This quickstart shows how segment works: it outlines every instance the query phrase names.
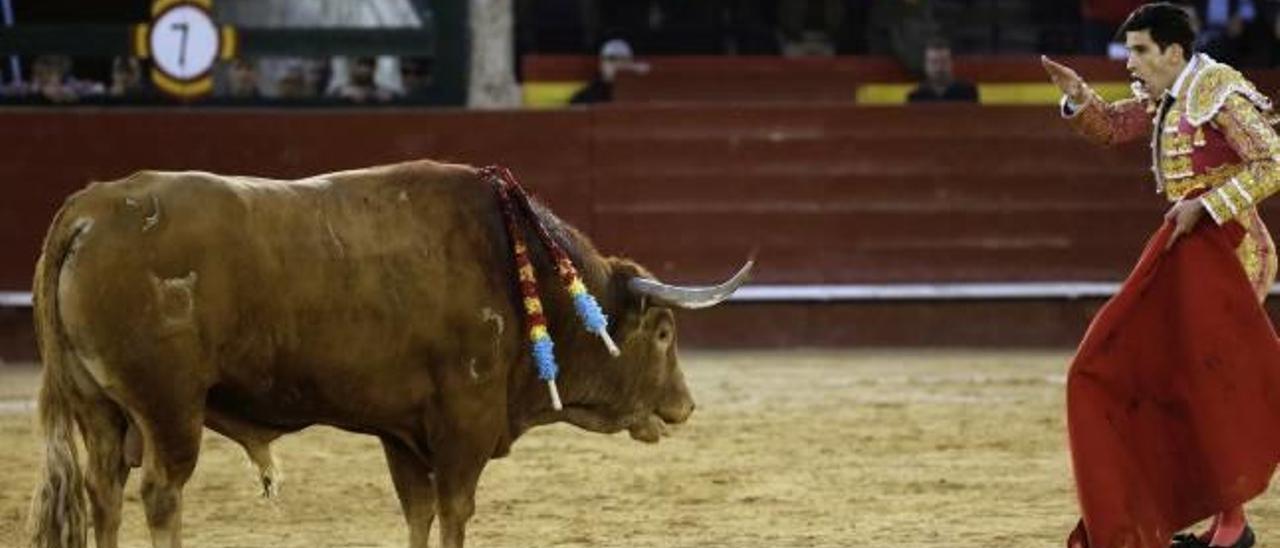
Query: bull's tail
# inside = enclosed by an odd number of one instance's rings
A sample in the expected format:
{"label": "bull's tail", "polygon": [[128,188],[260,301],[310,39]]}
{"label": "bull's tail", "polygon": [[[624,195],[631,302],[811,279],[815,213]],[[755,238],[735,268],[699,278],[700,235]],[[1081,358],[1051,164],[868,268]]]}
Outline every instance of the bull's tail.
{"label": "bull's tail", "polygon": [[83,548],[87,546],[88,519],[83,475],[80,465],[75,437],[73,371],[78,365],[69,349],[57,306],[58,278],[64,263],[73,252],[76,240],[89,226],[88,220],[69,224],[63,221],[64,213],[71,207],[69,202],[55,218],[44,243],[41,257],[37,264],[33,290],[36,330],[43,367],[43,379],[38,400],[38,418],[45,445],[45,460],[40,479],[32,500],[29,521],[31,548]]}

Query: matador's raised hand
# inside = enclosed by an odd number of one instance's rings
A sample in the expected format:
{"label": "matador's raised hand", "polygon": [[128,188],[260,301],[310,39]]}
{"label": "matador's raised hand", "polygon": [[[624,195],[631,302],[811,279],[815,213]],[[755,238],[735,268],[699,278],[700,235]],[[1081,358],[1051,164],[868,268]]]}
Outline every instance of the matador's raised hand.
{"label": "matador's raised hand", "polygon": [[1087,100],[1086,87],[1084,82],[1074,70],[1066,66],[1051,60],[1047,56],[1041,55],[1041,62],[1051,80],[1069,99],[1074,105],[1083,105]]}

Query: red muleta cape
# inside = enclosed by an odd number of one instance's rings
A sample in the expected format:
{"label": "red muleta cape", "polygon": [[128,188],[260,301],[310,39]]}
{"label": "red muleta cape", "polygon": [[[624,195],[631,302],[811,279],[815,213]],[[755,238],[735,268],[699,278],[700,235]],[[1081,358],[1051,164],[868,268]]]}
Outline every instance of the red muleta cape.
{"label": "red muleta cape", "polygon": [[1166,222],[1148,242],[1140,260],[1118,293],[1101,309],[1089,327],[1071,365],[1067,380],[1067,423],[1077,491],[1083,517],[1067,544],[1095,548],[1166,548],[1174,533],[1217,513],[1239,505],[1265,491],[1280,455],[1280,341],[1234,252],[1245,232],[1236,221],[1219,227],[1206,219],[1165,252],[1174,225]]}

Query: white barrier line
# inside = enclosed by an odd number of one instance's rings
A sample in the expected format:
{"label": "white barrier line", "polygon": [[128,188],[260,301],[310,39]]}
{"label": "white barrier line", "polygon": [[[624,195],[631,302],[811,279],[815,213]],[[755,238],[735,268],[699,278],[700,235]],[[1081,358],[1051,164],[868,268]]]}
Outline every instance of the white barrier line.
{"label": "white barrier line", "polygon": [[[876,284],[812,285],[750,285],[741,287],[729,300],[733,302],[753,303],[766,302],[821,302],[931,300],[1005,300],[1109,298],[1119,290],[1121,284],[1113,282],[1012,282],[1008,283]],[[1273,286],[1269,291],[1269,295],[1280,295],[1280,286]]]}
{"label": "white barrier line", "polygon": [[1069,299],[1109,297],[1119,290],[1120,283],[1095,282],[1014,282],[1010,283],[947,283],[925,284],[852,284],[830,285],[749,285],[741,288],[729,299],[734,302],[816,302],[918,300],[975,300],[996,299],[1000,300],[1023,299]]}
{"label": "white barrier line", "polygon": [[8,292],[0,291],[0,308],[4,307],[13,308],[30,308],[32,305],[32,297],[30,292]]}
{"label": "white barrier line", "polygon": [[[1000,300],[1105,298],[1114,295],[1121,284],[1109,282],[1013,282],[1005,283],[876,284],[804,285],[748,285],[741,288],[730,298],[730,302],[750,303],[773,302],[822,302],[928,300]],[[31,294],[24,292],[0,292],[0,308],[32,307]],[[1272,287],[1270,294],[1280,294],[1280,287]]]}

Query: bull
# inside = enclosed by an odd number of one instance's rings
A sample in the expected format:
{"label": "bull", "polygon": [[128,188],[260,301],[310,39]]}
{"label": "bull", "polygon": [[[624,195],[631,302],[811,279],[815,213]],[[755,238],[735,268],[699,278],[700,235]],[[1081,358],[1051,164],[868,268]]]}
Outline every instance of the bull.
{"label": "bull", "polygon": [[[632,260],[601,255],[587,238],[536,203],[531,212],[576,264],[584,283],[611,319],[609,333],[621,351],[617,358],[580,326],[541,246],[531,245],[548,325],[556,339],[563,407],[556,410],[523,342],[520,293],[512,272],[512,246],[493,190],[472,167],[420,161],[283,181],[195,172],[140,172],[119,181],[92,184],[66,200],[47,233],[34,282],[36,327],[44,371],[37,409],[46,455],[30,513],[33,547],[79,548],[86,545],[91,522],[98,548],[117,547],[124,484],[132,468],[141,467],[141,496],[154,547],[180,547],[181,492],[197,461],[204,426],[238,442],[258,469],[265,490],[273,490],[278,476],[269,444],[282,435],[319,423],[379,437],[409,530],[410,547],[425,547],[437,515],[443,547],[462,547],[479,477],[489,459],[505,456],[518,436],[534,426],[563,421],[602,434],[627,430],[637,441],[656,442],[667,424],[685,422],[695,407],[678,364],[674,309],[707,307],[721,302],[746,280],[751,262],[720,286],[687,288],[665,285]],[[88,455],[80,464],[77,432]]]}

